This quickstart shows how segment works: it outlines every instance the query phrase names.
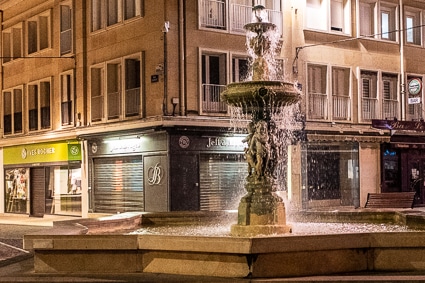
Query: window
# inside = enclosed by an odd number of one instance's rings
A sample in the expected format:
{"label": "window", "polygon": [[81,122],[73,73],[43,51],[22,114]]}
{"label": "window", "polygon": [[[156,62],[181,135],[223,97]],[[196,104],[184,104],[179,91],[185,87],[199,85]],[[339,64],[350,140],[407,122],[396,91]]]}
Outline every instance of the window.
{"label": "window", "polygon": [[107,116],[108,120],[114,119],[118,119],[120,115],[121,103],[120,95],[121,89],[121,67],[120,63],[108,63],[107,66]]}
{"label": "window", "polygon": [[140,97],[141,89],[141,75],[140,71],[141,63],[139,58],[126,58],[125,61],[125,97],[124,101],[125,105],[125,117],[129,117],[136,116],[140,115],[141,111],[140,106],[141,108],[141,101]]}
{"label": "window", "polygon": [[327,67],[320,65],[308,65],[307,69],[308,83],[308,115],[310,119],[328,119],[328,111],[327,86]]}
{"label": "window", "polygon": [[398,81],[398,75],[393,74],[382,73],[382,94],[383,98],[382,103],[382,119],[390,119],[395,117],[399,117],[398,112],[398,89],[397,85]]}
{"label": "window", "polygon": [[143,4],[144,6],[144,1],[136,0],[123,0],[124,2],[124,20],[130,19],[135,17],[138,16],[143,16],[144,14],[144,9]]}
{"label": "window", "polygon": [[396,41],[396,10],[395,6],[386,6],[381,3],[380,10],[380,25],[381,23],[380,33],[381,39],[393,41]]}
{"label": "window", "polygon": [[73,77],[71,73],[66,73],[68,74],[62,74],[61,77],[61,122],[63,126],[66,125],[72,125],[74,120],[73,117]]}
{"label": "window", "polygon": [[332,115],[333,120],[351,120],[351,109],[350,86],[350,69],[348,68],[332,67],[332,104],[333,108]]}
{"label": "window", "polygon": [[141,94],[141,59],[140,55],[136,55],[122,58],[92,67],[90,72],[91,76],[91,84],[90,88],[91,94],[91,122],[100,122],[120,120],[135,117],[139,117],[142,115]]}
{"label": "window", "polygon": [[29,131],[35,131],[43,129],[47,129],[51,127],[51,116],[50,103],[51,105],[50,81],[41,81],[37,83],[33,83],[28,85],[28,113],[29,127]]}
{"label": "window", "polygon": [[361,97],[361,117],[362,121],[368,121],[372,119],[391,119],[399,116],[398,74],[381,73],[370,71],[361,71],[361,83],[360,87],[362,96]]}
{"label": "window", "polygon": [[91,0],[92,18],[92,24],[91,22],[92,31],[96,31],[116,24],[129,19],[139,16],[143,16],[144,10],[144,0]]}
{"label": "window", "polygon": [[22,133],[23,127],[22,121],[23,99],[22,88],[17,88],[3,92],[3,123],[4,135],[6,135]]}
{"label": "window", "polygon": [[396,41],[397,37],[397,28],[396,24],[397,20],[396,5],[392,5],[381,1],[375,0],[359,0],[359,19],[358,17],[360,36],[372,36],[377,39]]}
{"label": "window", "polygon": [[22,57],[22,29],[21,25],[18,25],[7,30],[3,31],[3,63],[9,62],[9,61]]}
{"label": "window", "polygon": [[202,111],[205,113],[227,113],[227,107],[226,103],[220,100],[220,93],[224,90],[226,83],[226,54],[206,54],[202,54]]}
{"label": "window", "polygon": [[377,96],[377,72],[361,71],[361,106],[362,112],[361,114],[362,120],[378,119],[378,112],[377,107],[378,109]]}
{"label": "window", "polygon": [[249,75],[249,67],[248,58],[242,57],[238,57],[234,56],[232,60],[232,82],[241,82],[247,80]]}
{"label": "window", "polygon": [[256,5],[263,5],[266,9],[268,21],[276,25],[279,31],[283,31],[282,24],[283,24],[281,6],[281,0],[232,0],[228,1],[220,0],[198,0],[199,22],[199,27],[215,30],[229,30],[230,32],[241,33],[246,33],[244,26],[252,21],[252,7]]}
{"label": "window", "polygon": [[340,32],[346,34],[351,34],[350,27],[351,22],[350,17],[351,8],[350,4],[350,0],[307,0],[306,13],[306,20],[305,24],[306,28],[316,29],[331,32]]}
{"label": "window", "polygon": [[27,31],[28,35],[27,40],[27,53],[30,54],[37,52],[50,47],[50,12],[48,12],[31,19],[27,21]]}
{"label": "window", "polygon": [[226,2],[222,0],[199,0],[200,9],[201,25],[203,27],[219,29],[226,29],[227,25],[226,20]]}
{"label": "window", "polygon": [[376,4],[377,3],[360,2],[359,5],[359,11],[360,35],[363,36],[368,36],[372,35],[376,33],[374,28],[375,24],[375,15],[374,11]]}
{"label": "window", "polygon": [[405,14],[405,42],[409,44],[421,45],[421,35],[420,18],[421,13],[418,11],[414,12],[410,11],[406,11]]}
{"label": "window", "polygon": [[91,89],[90,87],[91,93],[91,122],[97,122],[102,121],[104,114],[104,109],[103,111],[104,105],[104,69],[101,67],[95,67],[91,69]]}
{"label": "window", "polygon": [[69,5],[60,5],[61,20],[60,25],[60,49],[61,55],[67,54],[72,52],[72,13],[71,6]]}

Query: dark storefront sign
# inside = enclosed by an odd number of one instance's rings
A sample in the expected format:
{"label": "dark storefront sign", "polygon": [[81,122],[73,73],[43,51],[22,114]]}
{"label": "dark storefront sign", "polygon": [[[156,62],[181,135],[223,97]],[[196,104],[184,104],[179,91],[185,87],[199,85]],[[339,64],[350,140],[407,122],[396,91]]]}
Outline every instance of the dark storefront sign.
{"label": "dark storefront sign", "polygon": [[372,127],[378,129],[391,130],[404,131],[408,131],[425,132],[425,122],[423,121],[409,121],[387,120],[379,120],[373,119],[372,122]]}

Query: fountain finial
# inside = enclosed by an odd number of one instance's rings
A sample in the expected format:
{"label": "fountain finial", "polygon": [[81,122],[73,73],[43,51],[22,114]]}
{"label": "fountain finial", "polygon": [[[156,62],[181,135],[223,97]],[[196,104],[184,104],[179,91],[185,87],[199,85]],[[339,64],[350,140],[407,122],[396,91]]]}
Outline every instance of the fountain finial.
{"label": "fountain finial", "polygon": [[257,5],[253,7],[252,12],[252,22],[268,22],[268,15],[266,9],[263,5]]}

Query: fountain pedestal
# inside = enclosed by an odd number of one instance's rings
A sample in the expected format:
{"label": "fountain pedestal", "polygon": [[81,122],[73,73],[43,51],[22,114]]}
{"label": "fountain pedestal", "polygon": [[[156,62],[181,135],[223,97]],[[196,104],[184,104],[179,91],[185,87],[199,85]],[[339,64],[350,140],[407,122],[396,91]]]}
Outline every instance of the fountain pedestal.
{"label": "fountain pedestal", "polygon": [[247,237],[259,235],[268,235],[290,233],[292,229],[290,225],[286,225],[286,219],[285,206],[282,198],[275,193],[276,187],[274,180],[265,177],[263,180],[259,180],[254,176],[252,175],[247,177],[247,182],[245,187],[248,193],[241,199],[238,210],[238,223],[231,226],[231,232],[232,236]]}

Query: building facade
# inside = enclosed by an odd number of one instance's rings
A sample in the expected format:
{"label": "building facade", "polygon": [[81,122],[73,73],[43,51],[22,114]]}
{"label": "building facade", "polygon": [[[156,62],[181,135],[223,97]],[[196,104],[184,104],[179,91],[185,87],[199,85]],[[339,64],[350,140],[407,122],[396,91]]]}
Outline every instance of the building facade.
{"label": "building facade", "polygon": [[108,213],[139,211],[224,210],[237,208],[247,170],[244,160],[244,131],[234,128],[229,109],[219,98],[227,83],[243,81],[247,75],[249,59],[246,52],[244,25],[251,21],[252,5],[265,5],[268,16],[281,33],[282,49],[278,59],[280,79],[296,83],[303,93],[299,108],[304,131],[303,138],[289,147],[281,183],[290,209],[308,209],[320,206],[363,206],[369,192],[417,190],[417,205],[423,204],[425,166],[420,131],[407,131],[399,127],[374,127],[373,120],[421,121],[423,116],[422,89],[424,40],[422,36],[425,5],[418,1],[342,0],[185,0],[152,1],[148,0],[42,0],[22,1],[0,0],[1,32],[1,136],[0,213],[21,213],[36,216],[59,214],[87,216],[89,212]]}

